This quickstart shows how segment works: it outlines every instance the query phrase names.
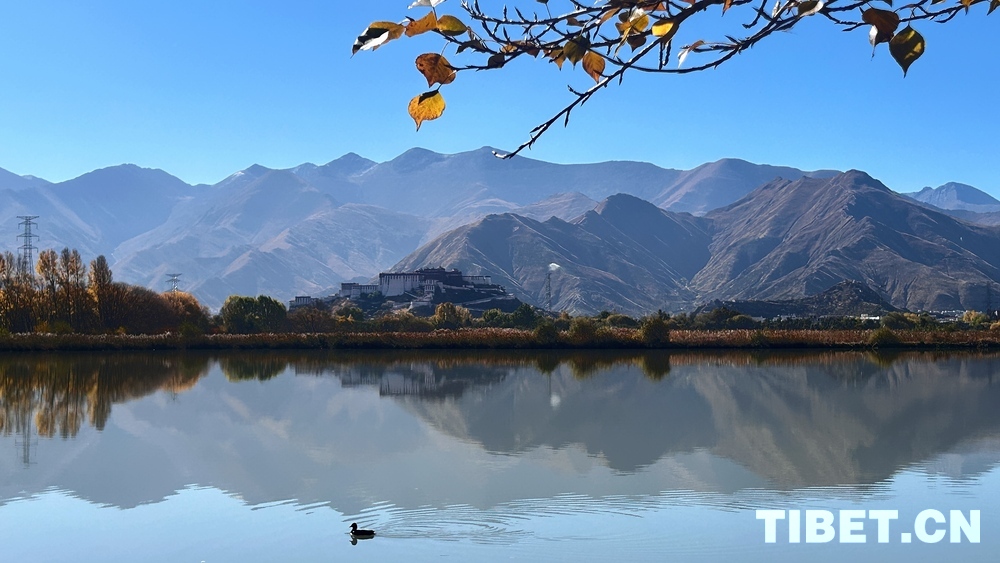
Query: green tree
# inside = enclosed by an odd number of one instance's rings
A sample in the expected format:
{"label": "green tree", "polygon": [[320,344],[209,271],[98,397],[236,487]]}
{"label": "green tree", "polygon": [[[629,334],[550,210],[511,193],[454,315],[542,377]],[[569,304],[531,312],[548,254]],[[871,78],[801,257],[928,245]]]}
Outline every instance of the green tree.
{"label": "green tree", "polygon": [[531,329],[535,327],[540,318],[538,314],[532,306],[526,303],[522,303],[511,315],[511,322],[515,328],[526,329]]}
{"label": "green tree", "polygon": [[270,297],[261,295],[257,298],[242,296],[230,296],[224,303],[220,311],[220,315],[226,331],[230,333],[243,334],[265,332],[277,332],[283,329],[287,314],[287,311],[282,303]]}
{"label": "green tree", "polygon": [[513,320],[511,314],[503,312],[501,309],[495,308],[484,311],[480,321],[484,326],[502,328],[513,327]]}
{"label": "green tree", "polygon": [[[875,3],[848,0],[777,0],[770,10],[763,0],[691,0],[683,3],[658,0],[607,0],[594,3],[575,0],[508,0],[501,9],[496,3],[461,2],[459,16],[436,13],[443,0],[419,0],[410,7],[430,7],[429,11],[397,24],[398,15],[370,24],[357,38],[351,51],[374,50],[392,40],[429,33],[439,36],[446,48],[417,56],[414,64],[431,89],[412,98],[407,109],[419,129],[423,122],[439,118],[447,106],[440,90],[468,71],[499,71],[517,59],[538,59],[562,69],[567,62],[581,69],[593,83],[588,87],[570,88],[570,103],[529,133],[529,138],[510,154],[496,155],[506,159],[533,145],[554,123],[568,122],[571,112],[605,88],[634,73],[681,74],[715,68],[779,32],[791,30],[813,15],[846,31],[858,30],[858,42],[864,42],[863,33],[876,51],[883,42],[904,73],[925,52],[925,39],[912,25],[924,21],[945,23],[979,3],[990,13],[1000,5],[1000,0],[920,0],[895,8],[890,0]],[[726,35],[715,22],[720,13],[743,24],[735,34]],[[681,46],[672,41],[682,27],[687,37],[704,37]]]}
{"label": "green tree", "polygon": [[287,309],[283,303],[271,297],[262,295],[256,299],[257,315],[257,326],[260,332],[281,332],[284,328],[287,315]]}
{"label": "green tree", "polygon": [[253,297],[239,296],[230,296],[226,300],[220,310],[220,314],[224,328],[228,333],[243,334],[258,332],[255,320],[256,306],[256,301]]}

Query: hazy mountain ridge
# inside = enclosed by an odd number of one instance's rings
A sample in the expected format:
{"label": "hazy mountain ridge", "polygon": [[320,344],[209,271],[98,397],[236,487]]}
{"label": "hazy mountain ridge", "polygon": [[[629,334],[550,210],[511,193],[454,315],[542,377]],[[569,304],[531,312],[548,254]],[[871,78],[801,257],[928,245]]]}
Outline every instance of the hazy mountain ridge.
{"label": "hazy mountain ridge", "polygon": [[918,192],[901,194],[915,200],[932,205],[941,209],[982,213],[991,213],[1000,212],[1000,201],[980,190],[971,186],[955,182],[950,182],[936,188],[926,187]]}
{"label": "hazy mountain ridge", "polygon": [[777,180],[761,187],[739,201],[701,217],[665,211],[632,196],[616,195],[572,222],[549,220],[542,226],[516,215],[493,216],[433,240],[395,267],[400,270],[437,265],[502,276],[520,298],[544,305],[546,266],[553,261],[562,267],[552,274],[553,308],[579,313],[613,310],[639,315],[660,308],[674,310],[707,301],[790,300],[818,294],[843,281],[861,282],[894,306],[914,310],[984,309],[988,304],[987,285],[1000,283],[1000,229],[969,224],[900,196],[863,172],[852,171],[827,179]]}
{"label": "hazy mountain ridge", "polygon": [[[182,287],[216,308],[227,295],[267,293],[286,300],[298,294],[322,295],[336,289],[342,281],[365,280],[392,267],[421,263],[414,256],[424,256],[427,265],[449,265],[493,273],[499,281],[539,305],[548,301],[544,286],[549,262],[564,265],[553,277],[553,303],[566,310],[591,311],[594,307],[635,311],[695,304],[691,300],[752,295],[758,282],[768,298],[779,298],[817,289],[845,272],[823,267],[817,280],[780,283],[755,270],[736,276],[734,271],[777,249],[773,235],[738,244],[739,231],[718,227],[725,221],[666,212],[654,206],[702,214],[736,202],[763,183],[777,179],[828,178],[833,171],[810,172],[725,159],[686,171],[664,169],[647,163],[622,161],[577,165],[554,164],[520,157],[502,162],[487,148],[447,156],[416,148],[381,164],[351,153],[323,165],[309,163],[278,171],[254,164],[213,185],[191,186],[163,171],[124,165],[102,169],[57,184],[0,170],[0,224],[8,235],[0,246],[16,252],[19,215],[39,215],[36,248],[76,247],[88,259],[105,253],[118,279],[164,290],[167,273],[182,273]],[[454,229],[483,238],[473,227],[490,213],[499,215],[479,227],[514,239],[488,242],[489,248],[504,248],[509,254],[502,258],[483,248],[434,243],[435,238]],[[806,255],[803,242],[783,259],[786,266]],[[910,291],[881,283],[887,298]],[[976,214],[972,219],[988,222],[988,217],[968,210],[952,212]],[[407,257],[429,242],[432,248]],[[740,251],[720,252],[729,243]],[[774,269],[779,255],[765,263]],[[784,227],[768,223],[776,233]]]}
{"label": "hazy mountain ridge", "polygon": [[32,176],[21,176],[0,168],[0,190],[20,190],[30,188],[36,188],[45,186],[51,183],[43,179]]}
{"label": "hazy mountain ridge", "polygon": [[[597,207],[599,201],[621,191],[645,198],[672,197],[672,202],[697,208],[731,202],[752,189],[757,177],[726,182],[727,189],[698,190],[714,179],[712,170],[728,171],[744,168],[769,179],[776,168],[729,161],[688,172],[665,169],[642,162],[611,162],[577,165],[561,165],[520,157],[507,161],[496,159],[489,147],[448,156],[417,148],[381,164],[351,153],[322,165],[307,163],[285,170],[273,170],[255,164],[211,186],[191,186],[162,171],[125,165],[101,169],[58,184],[4,172],[0,173],[0,222],[9,236],[2,246],[13,251],[18,245],[17,215],[39,215],[37,248],[77,247],[87,258],[106,254],[118,279],[163,290],[167,273],[182,273],[182,287],[216,308],[228,294],[270,293],[286,300],[297,294],[319,294],[335,289],[340,282],[367,279],[387,269],[436,236],[494,213],[516,212],[543,222],[553,216],[567,222]],[[690,194],[698,194],[698,203],[687,204]],[[779,169],[791,175],[806,174],[794,169]]]}

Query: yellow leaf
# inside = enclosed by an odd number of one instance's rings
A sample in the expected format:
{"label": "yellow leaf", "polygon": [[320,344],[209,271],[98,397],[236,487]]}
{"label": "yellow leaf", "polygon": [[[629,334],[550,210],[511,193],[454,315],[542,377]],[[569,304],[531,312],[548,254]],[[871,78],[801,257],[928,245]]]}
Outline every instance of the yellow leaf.
{"label": "yellow leaf", "polygon": [[418,56],[415,62],[417,70],[427,79],[429,87],[436,83],[444,85],[453,82],[456,76],[456,72],[444,56],[434,53],[426,53]]}
{"label": "yellow leaf", "polygon": [[605,59],[595,52],[589,49],[582,59],[582,63],[583,70],[595,80],[595,82],[600,82],[606,67],[606,63]]}
{"label": "yellow leaf", "polygon": [[673,20],[667,19],[662,19],[653,24],[652,29],[652,34],[657,37],[672,37],[676,32],[677,26]]}
{"label": "yellow leaf", "polygon": [[631,35],[641,33],[646,30],[649,25],[649,16],[644,13],[640,17],[623,22],[617,23],[616,26],[624,40]]}
{"label": "yellow leaf", "polygon": [[424,17],[417,20],[410,21],[406,26],[405,33],[409,38],[436,29],[437,25],[437,19],[433,11],[427,13]]}
{"label": "yellow leaf", "polygon": [[404,30],[404,26],[393,22],[379,21],[371,24],[357,37],[352,48],[352,55],[362,50],[375,50],[384,43],[399,38],[402,34]]}
{"label": "yellow leaf", "polygon": [[455,36],[460,35],[467,30],[467,26],[454,16],[449,15],[445,15],[440,17],[437,23],[437,29],[443,34],[449,36]]}
{"label": "yellow leaf", "polygon": [[723,7],[723,14],[724,14],[730,9],[732,4],[732,0],[725,0]]}
{"label": "yellow leaf", "polygon": [[446,106],[443,96],[437,90],[424,93],[415,97],[409,102],[408,109],[409,114],[415,120],[417,132],[421,125],[424,121],[434,120],[442,116]]}
{"label": "yellow leaf", "polygon": [[894,36],[889,42],[889,47],[890,53],[903,70],[905,78],[909,66],[924,53],[925,47],[925,42],[922,36],[909,25]]}

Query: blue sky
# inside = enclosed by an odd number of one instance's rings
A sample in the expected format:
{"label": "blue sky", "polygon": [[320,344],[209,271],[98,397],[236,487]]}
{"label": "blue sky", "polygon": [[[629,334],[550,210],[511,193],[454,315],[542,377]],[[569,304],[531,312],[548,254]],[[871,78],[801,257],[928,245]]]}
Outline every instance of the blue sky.
{"label": "blue sky", "polygon": [[[0,168],[60,182],[97,168],[128,162],[163,169],[191,183],[213,183],[254,163],[280,168],[307,162],[324,163],[350,151],[383,162],[416,145],[451,154],[487,145],[510,150],[527,138],[528,131],[570,101],[566,86],[586,87],[593,82],[579,68],[560,71],[542,60],[518,62],[498,72],[462,74],[442,91],[449,105],[444,117],[416,130],[405,109],[409,98],[427,89],[412,63],[418,53],[440,51],[440,41],[429,35],[395,42],[351,58],[352,40],[371,22],[424,13],[405,9],[411,0],[342,1],[184,0],[37,0],[29,2],[0,1]],[[1000,179],[996,173],[1000,108],[996,101],[998,77],[996,27],[1000,15],[986,16],[986,5],[975,5],[971,13],[942,26],[925,22],[914,25],[927,38],[927,51],[905,78],[882,44],[873,60],[865,29],[844,33],[817,17],[764,42],[717,70],[682,76],[631,76],[575,112],[568,129],[553,129],[525,156],[557,162],[588,162],[617,159],[646,160],[665,167],[686,168],[725,157],[805,168],[863,169],[899,192],[952,181],[969,183],[1000,197]],[[679,44],[715,37],[693,20],[674,38]],[[701,20],[738,26],[735,9],[723,18],[713,13]],[[459,0],[446,0],[438,12],[460,15]]]}

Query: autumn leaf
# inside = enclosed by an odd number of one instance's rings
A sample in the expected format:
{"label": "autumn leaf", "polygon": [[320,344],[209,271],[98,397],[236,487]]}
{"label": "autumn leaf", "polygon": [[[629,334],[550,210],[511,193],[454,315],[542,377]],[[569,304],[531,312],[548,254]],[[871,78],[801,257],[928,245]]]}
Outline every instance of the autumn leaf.
{"label": "autumn leaf", "polygon": [[905,77],[909,66],[924,53],[925,47],[925,43],[924,38],[909,25],[894,36],[889,43],[889,49],[892,56],[901,67]]}
{"label": "autumn leaf", "polygon": [[648,15],[640,9],[632,18],[615,24],[621,35],[623,41],[631,35],[641,33],[648,28],[650,19]]}
{"label": "autumn leaf", "polygon": [[449,84],[455,80],[456,76],[456,72],[444,56],[434,53],[428,53],[417,56],[415,63],[417,69],[427,80],[429,87],[436,83],[444,85]]}
{"label": "autumn leaf", "polygon": [[991,3],[988,11],[988,15],[992,13],[997,7],[1000,7],[1000,0],[991,0]]}
{"label": "autumn leaf", "polygon": [[669,19],[662,19],[653,24],[651,32],[654,36],[663,38],[663,36],[667,42],[676,32],[678,27],[674,21]]}
{"label": "autumn leaf", "polygon": [[872,42],[873,46],[883,42],[887,42],[892,38],[900,23],[900,17],[895,13],[890,11],[873,8],[869,8],[863,12],[862,17],[863,21],[872,25],[877,31]]}
{"label": "autumn leaf", "polygon": [[437,25],[437,19],[434,12],[428,12],[424,17],[417,20],[410,21],[406,26],[405,33],[409,38],[436,29]]}
{"label": "autumn leaf", "polygon": [[563,48],[559,48],[555,49],[547,50],[546,55],[550,60],[551,62],[555,63],[560,70],[562,69],[562,66],[566,59],[566,56]]}
{"label": "autumn leaf", "polygon": [[409,114],[414,120],[416,124],[416,130],[419,131],[421,124],[425,121],[433,120],[441,117],[445,109],[446,105],[443,97],[438,90],[434,90],[419,95],[415,97],[409,102],[408,109]]}
{"label": "autumn leaf", "polygon": [[566,42],[562,50],[562,54],[574,65],[581,61],[590,48],[590,40],[584,36],[578,36]]}
{"label": "autumn leaf", "polygon": [[460,35],[468,30],[467,26],[454,16],[449,15],[445,15],[440,17],[437,23],[437,29],[443,34],[449,36],[455,36]]}
{"label": "autumn leaf", "polygon": [[381,21],[370,24],[357,38],[352,48],[352,56],[359,51],[366,50],[375,50],[380,46],[388,41],[399,38],[402,34],[405,27],[398,23]]}
{"label": "autumn leaf", "polygon": [[582,59],[582,69],[596,81],[594,82],[600,82],[606,67],[606,62],[604,58],[597,53],[589,49]]}

